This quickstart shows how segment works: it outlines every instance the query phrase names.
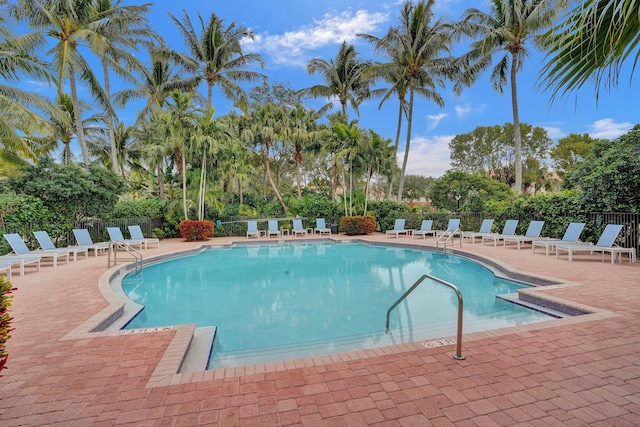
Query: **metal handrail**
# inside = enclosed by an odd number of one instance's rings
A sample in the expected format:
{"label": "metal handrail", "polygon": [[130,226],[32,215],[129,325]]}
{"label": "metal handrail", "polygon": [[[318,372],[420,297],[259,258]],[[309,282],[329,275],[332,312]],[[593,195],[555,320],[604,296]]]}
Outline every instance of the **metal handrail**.
{"label": "metal handrail", "polygon": [[134,258],[126,258],[122,260],[129,261],[133,260],[135,263],[135,273],[139,273],[141,270],[143,262],[143,258],[142,254],[133,248],[125,242],[120,240],[115,241],[110,241],[109,247],[108,260],[108,267],[112,266],[111,265],[111,255],[113,252],[113,265],[117,265],[117,249],[120,248],[124,249],[127,253]]}
{"label": "metal handrail", "polygon": [[431,279],[436,282],[440,283],[453,289],[456,293],[458,300],[458,322],[457,329],[456,352],[452,357],[457,360],[463,360],[466,358],[461,354],[462,344],[462,334],[463,312],[463,298],[459,289],[454,285],[450,283],[431,275],[423,275],[388,309],[386,316],[386,326],[385,333],[389,333],[390,313],[396,307],[416,288],[427,278]]}
{"label": "metal handrail", "polygon": [[[436,249],[439,250],[439,243],[442,242],[443,244],[443,250],[446,254],[447,243],[450,242],[454,243],[453,238],[455,237],[456,233],[459,235],[460,241],[460,247],[462,247],[463,238],[463,234],[459,227],[450,233],[448,233],[449,229],[443,234],[438,237],[436,241]],[[442,239],[445,238],[444,240]]]}

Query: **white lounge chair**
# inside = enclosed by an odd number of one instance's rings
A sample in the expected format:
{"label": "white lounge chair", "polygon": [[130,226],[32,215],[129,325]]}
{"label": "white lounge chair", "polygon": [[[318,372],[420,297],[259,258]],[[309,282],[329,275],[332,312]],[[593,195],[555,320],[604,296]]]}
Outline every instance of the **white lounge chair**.
{"label": "white lounge chair", "polygon": [[273,235],[279,237],[281,236],[281,232],[278,228],[278,221],[276,220],[268,220],[268,225],[267,236],[270,237]]}
{"label": "white lounge chair", "polygon": [[556,258],[559,258],[560,252],[565,251],[568,253],[568,260],[572,262],[572,256],[574,252],[584,252],[588,251],[592,254],[595,252],[602,252],[602,261],[604,262],[606,252],[611,253],[611,262],[613,266],[615,260],[619,254],[621,263],[623,253],[629,254],[630,264],[636,262],[636,253],[635,248],[625,248],[615,245],[615,241],[622,229],[624,225],[608,224],[605,228],[596,244],[588,243],[556,244]]}
{"label": "white lounge chair", "polygon": [[138,225],[130,225],[128,227],[130,234],[132,240],[138,241],[142,241],[144,244],[144,248],[147,249],[149,244],[155,243],[159,249],[159,240],[161,239],[155,238],[148,238],[144,236],[140,226]]}
{"label": "white lounge chair", "polygon": [[12,264],[10,263],[0,263],[0,274],[4,273],[9,281],[10,279],[11,281],[11,270]]}
{"label": "white lounge chair", "polygon": [[468,238],[472,240],[472,244],[475,244],[475,237],[481,238],[482,236],[491,234],[491,229],[493,225],[494,219],[484,219],[478,232],[467,231],[463,231],[462,234],[463,238]]}
{"label": "white lounge chair", "polygon": [[88,230],[84,229],[73,229],[74,236],[78,247],[86,248],[88,250],[94,249],[94,256],[97,256],[99,252],[103,253],[104,251],[109,249],[109,242],[99,242],[95,243],[93,242]]}
{"label": "white lounge chair", "polygon": [[460,219],[456,218],[451,218],[448,222],[447,229],[445,230],[437,230],[436,233],[436,237],[448,236],[448,237],[452,236],[457,233],[461,233],[460,228]]}
{"label": "white lounge chair", "polygon": [[34,234],[42,250],[49,251],[67,251],[71,254],[73,254],[74,261],[77,261],[77,253],[83,253],[87,259],[88,257],[88,248],[77,247],[57,248],[46,231],[35,231]]}
{"label": "white lounge chair", "polygon": [[535,253],[536,246],[545,248],[545,255],[549,255],[551,249],[555,249],[556,244],[566,244],[577,243],[585,225],[585,223],[570,223],[561,239],[555,239],[551,238],[540,240],[532,240],[532,253]]}
{"label": "white lounge chair", "polygon": [[422,235],[423,239],[425,239],[427,234],[434,236],[436,232],[437,231],[432,229],[433,220],[423,220],[421,224],[421,226],[419,230],[414,230],[412,233],[412,238],[416,238],[414,237]]}
{"label": "white lounge chair", "polygon": [[301,219],[294,219],[293,222],[292,220],[293,224],[292,232],[295,236],[300,235],[307,235],[307,230],[303,228],[302,221]]}
{"label": "white lounge chair", "polygon": [[407,234],[408,230],[405,229],[405,219],[396,219],[394,224],[394,228],[391,230],[387,230],[386,233],[387,239],[390,235],[395,235],[397,239],[398,238],[400,234]]}
{"label": "white lounge chair", "polygon": [[4,236],[7,241],[16,255],[21,257],[28,256],[36,256],[42,259],[51,258],[54,267],[56,267],[58,262],[58,258],[62,258],[66,260],[66,263],[69,263],[69,259],[70,251],[58,250],[39,250],[33,251],[28,248],[19,234],[11,233],[9,234],[4,234]]}
{"label": "white lounge chair", "polygon": [[331,234],[331,230],[330,229],[326,227],[326,223],[324,218],[316,218],[316,226],[314,229],[314,234],[318,233],[322,235],[323,233],[330,234]]}
{"label": "white lounge chair", "polygon": [[118,242],[128,247],[131,246],[138,246],[138,248],[142,250],[144,245],[144,242],[140,240],[130,239],[125,239],[119,227],[107,227],[107,231],[112,242]]}
{"label": "white lounge chair", "polygon": [[[35,264],[37,271],[40,271],[40,264],[41,260],[39,256],[25,256],[13,255],[9,254],[0,256],[0,261],[4,264],[15,265],[19,265],[19,270],[20,276],[24,276],[25,266],[31,264]],[[8,277],[10,280],[10,272]]]}
{"label": "white lounge chair", "polygon": [[486,235],[482,235],[482,244],[484,245],[485,240],[493,240],[494,246],[497,246],[497,242],[507,236],[511,236],[515,235],[516,230],[519,220],[507,220],[504,225],[502,233],[496,234],[498,233],[493,233]]}
{"label": "white lounge chair", "polygon": [[513,242],[517,242],[517,248],[519,251],[521,243],[531,242],[536,239],[540,239],[540,234],[543,227],[545,221],[531,221],[528,226],[527,230],[524,235],[503,236],[503,246],[506,247],[507,243]]}
{"label": "white lounge chair", "polygon": [[257,227],[257,221],[253,220],[249,220],[247,223],[247,239],[251,238],[249,237],[254,237],[258,238],[260,237],[260,233]]}

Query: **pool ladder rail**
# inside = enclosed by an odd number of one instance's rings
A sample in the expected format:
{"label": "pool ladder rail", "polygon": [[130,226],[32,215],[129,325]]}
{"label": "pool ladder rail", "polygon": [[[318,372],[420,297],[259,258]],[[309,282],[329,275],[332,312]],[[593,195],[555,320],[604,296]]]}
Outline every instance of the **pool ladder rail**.
{"label": "pool ladder rail", "polygon": [[431,275],[425,274],[420,277],[388,310],[386,316],[386,324],[385,333],[389,332],[390,315],[391,311],[395,308],[414,290],[426,279],[430,279],[436,282],[452,288],[456,293],[458,300],[458,317],[457,330],[456,349],[456,353],[451,356],[457,360],[464,360],[465,356],[462,353],[462,335],[463,313],[463,298],[459,289],[454,285],[441,279]]}
{"label": "pool ladder rail", "polygon": [[450,244],[452,248],[455,244],[455,237],[458,236],[459,240],[460,247],[462,247],[463,237],[463,232],[458,228],[454,230],[449,229],[436,238],[436,251],[439,251],[440,244],[442,243],[443,253],[447,254],[447,245]]}
{"label": "pool ladder rail", "polygon": [[120,240],[110,241],[109,244],[108,263],[108,267],[111,267],[112,253],[113,255],[113,265],[116,265],[118,260],[117,255],[118,249],[122,249],[126,251],[132,258],[119,258],[123,261],[131,261],[135,262],[134,269],[135,274],[137,274],[141,271],[143,262],[143,257],[141,253],[135,249],[125,242]]}

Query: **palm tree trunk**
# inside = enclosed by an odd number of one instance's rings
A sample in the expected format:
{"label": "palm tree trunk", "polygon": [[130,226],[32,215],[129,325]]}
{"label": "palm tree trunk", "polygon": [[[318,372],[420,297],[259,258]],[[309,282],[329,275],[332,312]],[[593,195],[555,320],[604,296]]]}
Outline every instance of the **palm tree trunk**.
{"label": "palm tree trunk", "polygon": [[71,95],[73,105],[77,137],[80,145],[83,159],[83,163],[87,166],[89,165],[89,157],[87,145],[86,143],[82,121],[82,111],[78,100],[75,74],[73,68],[69,66],[69,76]]}
{"label": "palm tree trunk", "polygon": [[[110,155],[112,163],[112,170],[117,173],[119,169],[118,164],[118,159],[117,148],[115,140],[115,135],[113,123],[113,118],[109,112],[107,118],[108,133],[110,145]],[[104,78],[104,88],[107,100],[111,103],[110,92],[110,83],[107,63],[103,60],[102,62]]]}
{"label": "palm tree trunk", "polygon": [[157,165],[158,185],[158,193],[160,200],[164,200],[164,178],[163,171],[161,165]]}
{"label": "palm tree trunk", "polygon": [[[397,158],[397,154],[401,132],[403,105],[403,101],[401,98],[400,100],[397,129],[395,143],[394,156],[395,160]],[[388,194],[387,200],[391,200],[392,196],[393,182],[393,176],[390,180]]]}
{"label": "palm tree trunk", "polygon": [[409,89],[410,93],[409,106],[407,121],[408,123],[404,157],[401,172],[398,188],[397,200],[400,201],[402,200],[403,189],[405,176],[409,153],[411,135],[412,123],[412,118],[414,98],[414,92],[413,81]]}
{"label": "palm tree trunk", "polygon": [[337,167],[337,161],[334,157],[333,167],[332,186],[332,200],[336,202],[337,194],[337,172],[338,174]]}
{"label": "palm tree trunk", "polygon": [[370,182],[371,179],[373,174],[373,168],[369,166],[369,171],[368,171],[366,183],[365,188],[365,192],[364,210],[363,215],[367,215],[368,199],[368,194]]}
{"label": "palm tree trunk", "polygon": [[212,92],[213,84],[209,84],[208,82],[207,87],[207,105],[210,109],[212,106]]}
{"label": "palm tree trunk", "polygon": [[296,152],[295,156],[296,168],[296,178],[297,188],[298,198],[302,198],[301,191],[301,184],[300,169],[300,165],[302,160],[302,156],[300,153],[300,145],[296,143]]}
{"label": "palm tree trunk", "polygon": [[203,150],[203,157],[202,162],[199,192],[199,222],[204,220],[205,207],[204,206],[206,183],[206,147]]}
{"label": "palm tree trunk", "polygon": [[269,152],[270,142],[267,137],[265,140],[265,171],[267,178],[283,209],[286,213],[287,208],[272,178],[270,169]]}
{"label": "palm tree trunk", "polygon": [[517,67],[518,64],[516,55],[512,53],[511,70],[511,85],[512,101],[514,133],[515,157],[515,193],[519,195],[522,191],[522,168],[521,137],[518,106],[517,95],[517,87],[516,83]]}

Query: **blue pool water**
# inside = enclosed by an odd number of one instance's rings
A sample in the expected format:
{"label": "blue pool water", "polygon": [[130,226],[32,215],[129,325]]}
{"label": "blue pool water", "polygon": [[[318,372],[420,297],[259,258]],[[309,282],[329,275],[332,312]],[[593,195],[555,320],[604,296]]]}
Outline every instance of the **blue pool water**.
{"label": "blue pool water", "polygon": [[190,323],[217,328],[209,369],[318,355],[451,336],[456,334],[457,298],[451,289],[427,280],[391,313],[390,334],[384,333],[387,309],[424,274],[430,274],[456,285],[464,297],[464,333],[492,329],[550,319],[546,315],[497,299],[495,295],[511,293],[524,285],[499,278],[482,265],[460,257],[423,250],[354,243],[342,244],[276,244],[269,245],[247,245],[207,250],[199,254],[165,261],[145,267],[142,274],[126,276],[121,285],[130,299],[146,307],[128,324],[127,328],[154,327]]}

